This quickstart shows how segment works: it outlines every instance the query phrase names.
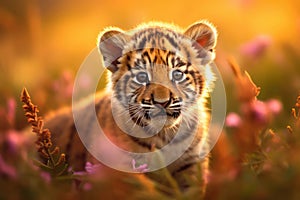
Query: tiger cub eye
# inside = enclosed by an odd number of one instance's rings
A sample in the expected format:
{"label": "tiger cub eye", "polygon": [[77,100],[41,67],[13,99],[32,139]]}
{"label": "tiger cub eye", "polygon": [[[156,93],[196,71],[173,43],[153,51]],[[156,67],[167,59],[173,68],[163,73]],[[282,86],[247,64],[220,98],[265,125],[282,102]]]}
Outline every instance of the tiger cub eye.
{"label": "tiger cub eye", "polygon": [[183,76],[183,72],[179,70],[176,70],[172,72],[172,79],[176,81],[178,81],[182,80]]}
{"label": "tiger cub eye", "polygon": [[144,84],[142,83],[147,83],[149,79],[148,80],[148,76],[146,72],[140,72],[136,75],[136,79],[139,83]]}

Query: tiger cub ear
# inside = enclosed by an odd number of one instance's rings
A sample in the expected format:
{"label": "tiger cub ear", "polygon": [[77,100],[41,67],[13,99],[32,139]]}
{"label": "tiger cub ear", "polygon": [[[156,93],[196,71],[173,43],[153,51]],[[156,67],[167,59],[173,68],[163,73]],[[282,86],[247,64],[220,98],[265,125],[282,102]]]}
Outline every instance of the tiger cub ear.
{"label": "tiger cub ear", "polygon": [[217,31],[215,27],[210,23],[206,21],[201,21],[194,24],[187,28],[187,30],[183,34],[192,39],[196,42],[202,47],[206,50],[209,51],[213,52],[217,42]]}
{"label": "tiger cub ear", "polygon": [[128,37],[121,29],[117,28],[108,28],[110,29],[106,30],[99,34],[98,39],[98,48],[103,57],[104,65],[104,66],[112,72],[114,72],[118,70],[118,65],[117,67],[118,62],[117,59],[122,56],[123,49],[126,44],[128,40]]}

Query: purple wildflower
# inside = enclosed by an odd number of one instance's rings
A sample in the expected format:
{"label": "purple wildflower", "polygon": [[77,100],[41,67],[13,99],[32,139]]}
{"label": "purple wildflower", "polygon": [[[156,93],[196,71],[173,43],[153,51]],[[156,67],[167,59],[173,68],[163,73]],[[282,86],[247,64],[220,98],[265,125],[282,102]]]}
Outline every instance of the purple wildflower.
{"label": "purple wildflower", "polygon": [[88,182],[87,182],[85,183],[84,183],[82,187],[83,187],[83,190],[88,191],[92,189],[92,184]]}
{"label": "purple wildflower", "polygon": [[227,127],[231,127],[235,128],[240,126],[241,122],[241,119],[239,115],[233,112],[232,112],[227,115],[225,123]]}
{"label": "purple wildflower", "polygon": [[51,181],[51,176],[48,172],[42,171],[41,170],[40,176],[41,176],[43,180],[45,180],[46,183],[50,183]]}
{"label": "purple wildflower", "polygon": [[[85,171],[79,171],[72,173],[75,175],[82,176],[91,175],[95,175],[97,176],[92,176],[94,179],[95,177],[99,178],[98,174],[101,178],[101,174],[99,173],[101,168],[101,164],[93,164],[89,162],[86,162],[85,167]],[[86,182],[82,183],[82,189],[86,191],[88,191],[92,189],[92,184],[89,182]],[[71,167],[69,170],[72,171]]]}
{"label": "purple wildflower", "polygon": [[15,168],[7,164],[2,157],[0,153],[0,176],[3,175],[13,179],[16,179],[17,177],[17,173]]}
{"label": "purple wildflower", "polygon": [[[73,173],[74,175],[78,175],[82,176],[80,175],[97,174],[95,173],[99,172],[100,168],[101,168],[101,164],[93,164],[89,162],[86,162],[85,167],[85,171],[78,171]],[[72,170],[71,168],[70,170]]]}
{"label": "purple wildflower", "polygon": [[4,142],[5,146],[6,144],[7,150],[8,152],[12,154],[17,154],[19,150],[26,141],[26,139],[22,133],[20,133],[14,130],[8,130],[6,134],[6,135]]}
{"label": "purple wildflower", "polygon": [[269,110],[267,106],[264,102],[260,101],[256,100],[258,101],[254,101],[249,104],[245,105],[242,110],[243,110],[244,114],[248,117],[255,122],[259,124],[264,125],[268,123],[270,119],[270,114]]}
{"label": "purple wildflower", "polygon": [[[74,170],[73,175],[79,176],[83,176],[88,174],[87,173],[86,171],[75,171]],[[71,171],[72,171],[72,170],[71,169]]]}
{"label": "purple wildflower", "polygon": [[136,166],[136,162],[134,158],[132,161],[132,166],[134,171],[141,173],[144,173],[149,171],[148,165],[147,164],[143,164],[137,167]]}
{"label": "purple wildflower", "polygon": [[13,125],[15,120],[16,104],[16,102],[14,98],[9,98],[7,101],[7,118],[10,125]]}
{"label": "purple wildflower", "polygon": [[63,71],[62,75],[60,76],[58,80],[54,81],[53,86],[52,86],[54,91],[59,94],[61,94],[58,96],[64,96],[62,97],[68,98],[72,96],[73,88],[73,76],[71,72],[69,71]]}
{"label": "purple wildflower", "polygon": [[82,74],[79,78],[80,87],[84,89],[90,88],[90,86],[92,82],[90,77],[88,77],[90,76],[86,74]]}
{"label": "purple wildflower", "polygon": [[269,47],[271,43],[271,39],[269,36],[265,35],[259,35],[251,41],[248,42],[242,45],[240,49],[242,54],[253,59],[261,57],[265,52],[268,47]]}
{"label": "purple wildflower", "polygon": [[275,99],[271,99],[267,101],[266,104],[269,109],[270,110],[272,114],[279,114],[281,112],[282,108],[282,104],[279,100]]}
{"label": "purple wildflower", "polygon": [[86,162],[85,169],[85,171],[89,174],[94,174],[98,172],[101,167],[101,164],[93,164],[89,162]]}

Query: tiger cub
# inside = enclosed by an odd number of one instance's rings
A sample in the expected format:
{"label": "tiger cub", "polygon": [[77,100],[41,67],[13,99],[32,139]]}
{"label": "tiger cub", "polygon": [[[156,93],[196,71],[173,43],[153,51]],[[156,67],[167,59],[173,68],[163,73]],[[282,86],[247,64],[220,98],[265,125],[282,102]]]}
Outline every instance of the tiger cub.
{"label": "tiger cub", "polygon": [[[47,118],[45,126],[50,129],[55,143],[66,153],[68,161],[74,170],[82,170],[87,160],[94,163],[98,161],[93,157],[82,143],[82,135],[93,138],[90,147],[96,148],[101,146],[91,133],[95,123],[99,124],[103,133],[113,144],[125,151],[138,153],[131,159],[139,159],[137,154],[150,153],[160,151],[162,160],[167,160],[165,167],[178,183],[181,189],[188,187],[188,179],[196,175],[197,170],[201,169],[204,183],[208,172],[208,125],[210,117],[206,104],[206,100],[212,87],[213,75],[209,64],[214,60],[217,32],[213,25],[205,21],[200,21],[183,30],[171,24],[153,22],[141,25],[129,32],[125,32],[118,28],[111,27],[102,32],[98,39],[98,48],[103,60],[103,64],[109,71],[109,77],[107,89],[97,94],[95,98],[74,109],[80,116],[79,122],[85,124],[85,128],[78,131],[73,118],[74,110],[66,109],[55,113]],[[154,171],[163,167],[154,164],[153,171],[150,164],[148,176],[160,182],[164,182],[162,177]],[[87,107],[94,107],[95,113],[87,112]],[[97,120],[91,120],[94,114]],[[144,161],[149,164],[150,160]]]}

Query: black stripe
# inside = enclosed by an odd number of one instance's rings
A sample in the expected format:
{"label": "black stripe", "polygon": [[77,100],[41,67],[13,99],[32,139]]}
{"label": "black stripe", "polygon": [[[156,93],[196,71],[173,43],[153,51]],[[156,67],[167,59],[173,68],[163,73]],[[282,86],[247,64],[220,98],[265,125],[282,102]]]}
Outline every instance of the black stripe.
{"label": "black stripe", "polygon": [[197,93],[197,92],[189,88],[186,88],[185,91],[192,94],[192,95],[196,95]]}
{"label": "black stripe", "polygon": [[148,30],[147,40],[150,41],[153,36],[154,38],[154,33],[150,30]]}
{"label": "black stripe", "polygon": [[[199,144],[202,139],[203,138],[195,137],[192,143],[195,144]],[[193,151],[195,147],[194,145],[190,145],[188,149],[187,148],[186,152]],[[197,157],[195,158],[200,159],[200,157],[199,156],[201,155],[199,155],[198,155],[193,157]]]}
{"label": "black stripe", "polygon": [[172,37],[171,38],[169,34],[168,34],[166,35],[165,36],[165,37],[169,42],[175,49],[180,50],[179,46],[178,45]]}
{"label": "black stripe", "polygon": [[200,160],[200,159],[199,155],[193,155],[189,156],[180,163],[185,163],[185,164],[181,166],[173,172],[172,171],[172,175],[176,175],[175,174],[183,171],[186,170],[191,167],[195,165],[197,165],[197,164]]}
{"label": "black stripe", "polygon": [[174,56],[174,53],[170,51],[169,51],[166,56],[166,61],[169,65],[169,58],[170,56]]}
{"label": "black stripe", "polygon": [[154,45],[155,47],[156,42],[154,38],[151,43],[153,47]]}
{"label": "black stripe", "polygon": [[141,63],[141,59],[137,59],[134,63],[135,68],[136,67],[140,67],[142,62]]}
{"label": "black stripe", "polygon": [[150,100],[143,99],[142,102],[144,104],[148,105],[152,105]]}
{"label": "black stripe", "polygon": [[126,92],[126,88],[129,80],[131,77],[131,76],[127,74],[127,75],[124,76],[123,84],[123,88],[122,92],[126,93],[124,92]]}
{"label": "black stripe", "polygon": [[176,67],[181,67],[186,65],[183,61],[179,60],[181,59],[179,58],[176,59],[177,62]]}
{"label": "black stripe", "polygon": [[117,83],[114,90],[116,91],[114,92],[116,97],[119,101],[123,101],[122,100],[121,90],[122,92],[121,87],[120,81],[118,84]]}
{"label": "black stripe", "polygon": [[202,76],[200,75],[199,79],[197,79],[198,81],[199,86],[200,84],[199,89],[200,90],[199,94],[202,94],[203,90],[204,81]]}
{"label": "black stripe", "polygon": [[131,66],[128,62],[127,64],[127,68],[129,72],[131,70]]}
{"label": "black stripe", "polygon": [[142,40],[141,38],[141,41],[138,45],[139,50],[140,49],[144,49],[146,42],[147,38],[145,36]]}
{"label": "black stripe", "polygon": [[190,61],[188,61],[186,67],[186,72],[191,65],[192,65]]}
{"label": "black stripe", "polygon": [[173,176],[177,173],[179,173],[185,170],[186,170],[196,164],[194,163],[188,163],[184,165],[177,169],[176,171],[172,172],[172,176]]}
{"label": "black stripe", "polygon": [[147,142],[142,141],[138,138],[131,136],[130,137],[132,140],[134,142],[141,146],[146,148],[150,150],[151,150],[152,146],[152,145],[147,143]]}
{"label": "black stripe", "polygon": [[140,88],[138,87],[141,87],[141,85],[133,81],[132,82],[130,86],[129,85],[130,89],[136,90]]}
{"label": "black stripe", "polygon": [[187,87],[193,82],[189,81],[187,83],[183,84],[181,85],[186,88]]}
{"label": "black stripe", "polygon": [[[161,54],[157,55],[158,57],[159,55],[161,62],[162,60],[163,65],[167,65],[167,60],[165,61],[162,56]],[[162,50],[163,52],[165,51],[163,50]],[[160,50],[160,52],[161,52],[161,51]]]}
{"label": "black stripe", "polygon": [[150,53],[152,54],[154,52],[154,48],[150,48]]}
{"label": "black stripe", "polygon": [[153,60],[153,63],[156,63],[157,61],[157,56],[155,56]]}
{"label": "black stripe", "polygon": [[[148,52],[146,50],[142,55],[143,60],[145,60],[144,56],[145,57],[147,58],[149,63],[151,63],[151,58]],[[146,63],[147,62],[143,63],[146,64]]]}
{"label": "black stripe", "polygon": [[[110,103],[109,99],[107,98],[102,98],[96,106],[95,108],[96,110],[96,114],[97,118],[100,111],[101,110],[110,108],[111,105],[106,105]],[[100,125],[102,125],[106,124],[106,122],[107,118],[105,116],[100,123],[99,121]],[[96,122],[90,121],[94,123]],[[91,126],[93,125],[89,126],[89,127],[93,127]],[[122,99],[121,95],[120,96]]]}
{"label": "black stripe", "polygon": [[199,88],[199,92],[197,93],[201,94],[203,89],[203,78],[199,72],[197,71],[189,71],[190,75],[192,76],[195,83],[197,87],[198,90]]}
{"label": "black stripe", "polygon": [[189,71],[189,73],[192,77],[194,82],[197,83],[197,79],[196,74],[199,75],[199,72],[195,71],[197,72],[193,71]]}
{"label": "black stripe", "polygon": [[171,60],[172,68],[176,67],[175,66],[175,60],[174,56]]}
{"label": "black stripe", "polygon": [[186,53],[186,58],[188,62],[191,62],[191,57],[190,53],[186,47],[184,45],[183,47]]}

